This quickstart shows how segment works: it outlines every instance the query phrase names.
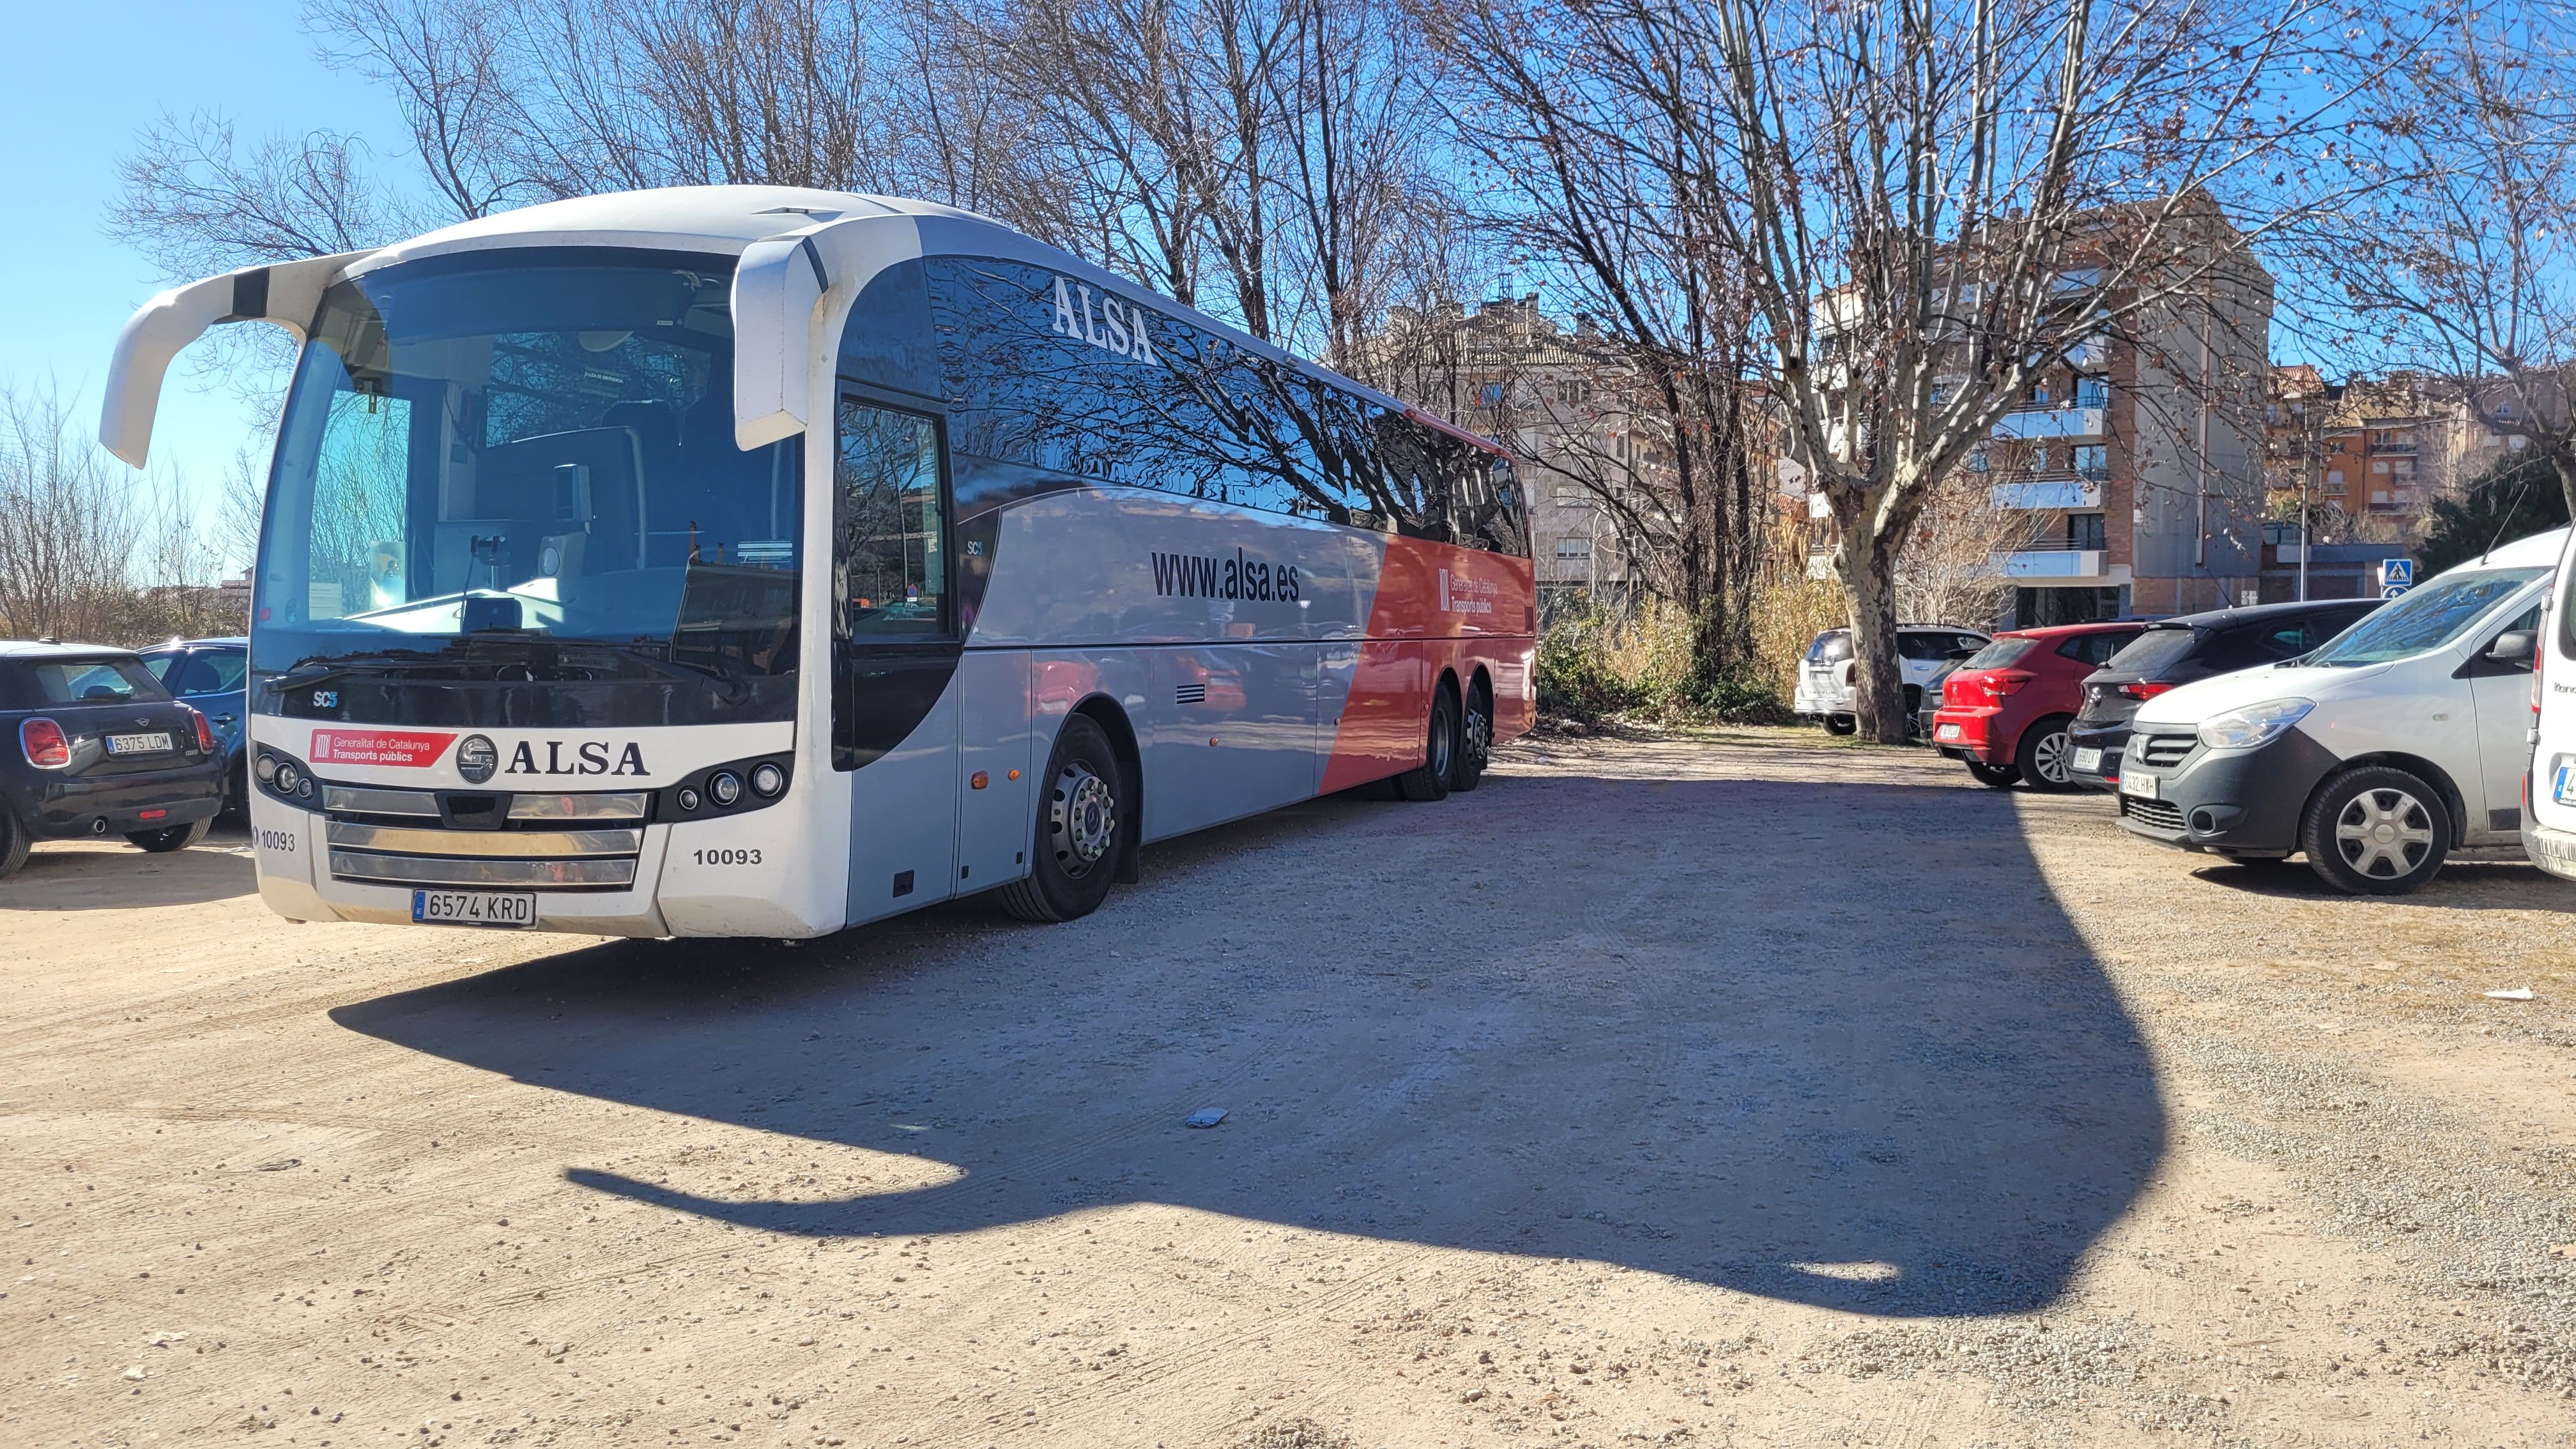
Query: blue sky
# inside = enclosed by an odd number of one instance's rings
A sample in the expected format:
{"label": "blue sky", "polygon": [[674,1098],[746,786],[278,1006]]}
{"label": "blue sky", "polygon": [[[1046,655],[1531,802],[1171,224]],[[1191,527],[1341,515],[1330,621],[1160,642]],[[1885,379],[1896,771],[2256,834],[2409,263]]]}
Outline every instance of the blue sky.
{"label": "blue sky", "polygon": [[[398,180],[409,170],[399,113],[392,100],[358,77],[326,68],[301,24],[299,0],[228,0],[215,4],[146,0],[30,0],[11,9],[10,44],[0,48],[0,190],[13,224],[0,228],[0,269],[13,278],[8,323],[0,329],[0,376],[23,389],[50,380],[77,398],[83,430],[94,430],[98,393],[117,331],[135,307],[165,285],[140,253],[106,232],[103,214],[116,193],[116,164],[142,126],[162,109],[220,108],[235,117],[239,140],[324,127],[359,133],[376,149],[380,174]],[[211,501],[233,452],[255,431],[239,398],[207,387],[182,362],[165,393],[153,445],[153,469],[178,468],[192,497]]]}

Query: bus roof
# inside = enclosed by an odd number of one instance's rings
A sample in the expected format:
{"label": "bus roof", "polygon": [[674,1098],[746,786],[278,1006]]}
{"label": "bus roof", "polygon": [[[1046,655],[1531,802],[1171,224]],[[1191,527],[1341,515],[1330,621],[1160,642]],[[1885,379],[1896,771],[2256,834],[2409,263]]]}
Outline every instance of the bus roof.
{"label": "bus roof", "polygon": [[1107,288],[1150,296],[1156,304],[1246,350],[1349,390],[1491,454],[1505,455],[1500,445],[1424,413],[1389,395],[1308,361],[975,212],[923,200],[795,187],[734,185],[677,187],[613,193],[542,203],[445,227],[367,255],[347,268],[349,276],[423,257],[516,246],[559,245],[649,248],[738,255],[756,241],[822,222],[868,217],[911,218],[918,228],[922,255],[988,256],[1031,262]]}

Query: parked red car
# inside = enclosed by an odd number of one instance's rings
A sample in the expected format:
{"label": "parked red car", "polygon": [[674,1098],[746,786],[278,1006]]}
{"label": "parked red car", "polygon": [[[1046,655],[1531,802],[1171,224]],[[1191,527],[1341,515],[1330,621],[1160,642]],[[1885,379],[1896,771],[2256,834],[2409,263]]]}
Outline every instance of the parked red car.
{"label": "parked red car", "polygon": [[2081,681],[2142,632],[2144,621],[2116,621],[2003,632],[1946,678],[1932,738],[1943,754],[1964,762],[1974,778],[2000,789],[2023,779],[2035,789],[2054,791],[2072,788],[2067,730],[2082,702]]}

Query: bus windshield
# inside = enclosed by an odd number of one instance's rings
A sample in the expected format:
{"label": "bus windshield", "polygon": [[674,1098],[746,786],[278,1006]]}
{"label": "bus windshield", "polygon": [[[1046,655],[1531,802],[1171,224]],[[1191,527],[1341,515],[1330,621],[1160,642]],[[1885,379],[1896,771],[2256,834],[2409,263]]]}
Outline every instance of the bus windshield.
{"label": "bus windshield", "polygon": [[391,671],[542,652],[612,656],[609,677],[634,671],[722,683],[792,674],[796,651],[800,451],[794,440],[743,453],[733,443],[730,259],[645,250],[510,248],[396,264],[330,288],[298,365],[282,424],[259,555],[253,664],[264,671],[330,665]]}

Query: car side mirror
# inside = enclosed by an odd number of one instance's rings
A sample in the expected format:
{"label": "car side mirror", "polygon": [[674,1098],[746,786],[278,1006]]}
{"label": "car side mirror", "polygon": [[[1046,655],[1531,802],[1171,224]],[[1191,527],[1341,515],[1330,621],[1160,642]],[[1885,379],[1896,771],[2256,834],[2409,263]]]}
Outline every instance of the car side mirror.
{"label": "car side mirror", "polygon": [[2486,653],[2490,659],[2527,665],[2532,659],[2535,651],[2536,637],[2532,631],[2516,630],[2503,633],[2492,643]]}

